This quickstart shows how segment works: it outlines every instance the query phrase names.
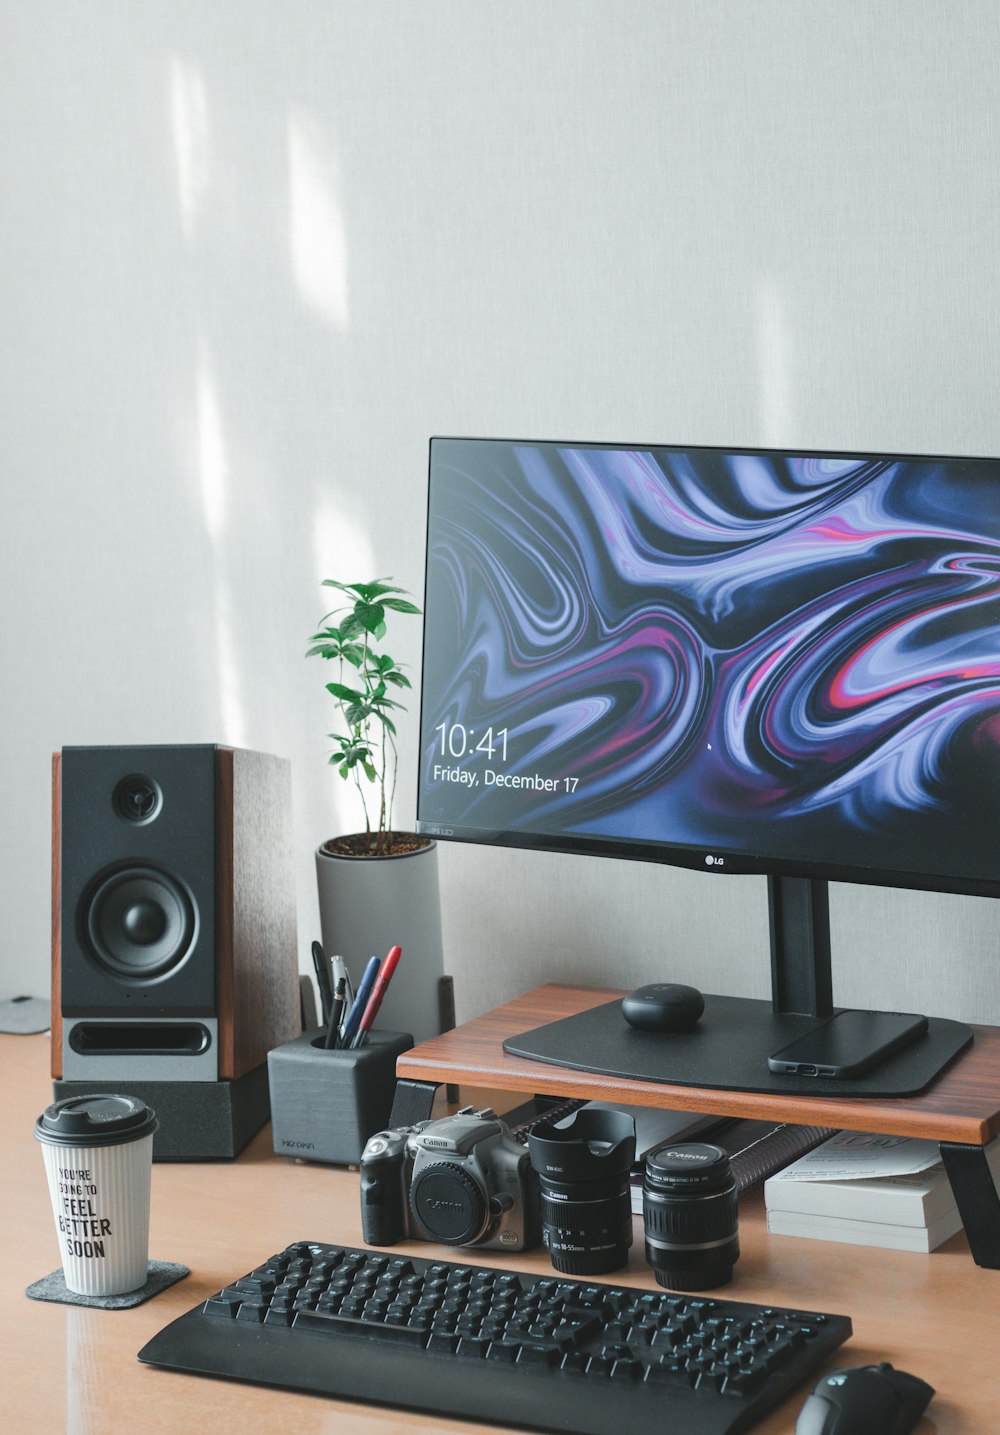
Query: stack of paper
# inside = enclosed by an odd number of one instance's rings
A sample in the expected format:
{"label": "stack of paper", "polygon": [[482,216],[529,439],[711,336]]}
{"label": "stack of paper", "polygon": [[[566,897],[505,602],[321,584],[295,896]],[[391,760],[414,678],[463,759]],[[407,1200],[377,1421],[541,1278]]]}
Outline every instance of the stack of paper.
{"label": "stack of paper", "polygon": [[[764,1183],[769,1232],[906,1250],[930,1252],[962,1228],[962,1224],[936,1142],[847,1131],[842,1131]],[[995,1181],[1000,1182],[1000,1140],[985,1148]]]}

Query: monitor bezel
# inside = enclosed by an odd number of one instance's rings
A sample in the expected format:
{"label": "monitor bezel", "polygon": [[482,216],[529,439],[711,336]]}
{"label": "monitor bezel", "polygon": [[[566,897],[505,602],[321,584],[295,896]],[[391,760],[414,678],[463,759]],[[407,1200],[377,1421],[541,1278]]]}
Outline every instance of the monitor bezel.
{"label": "monitor bezel", "polygon": [[506,446],[547,446],[555,448],[681,453],[788,458],[850,459],[898,462],[960,462],[997,464],[1000,480],[1000,457],[969,454],[928,454],[838,449],[772,448],[753,446],[504,438],[441,434],[429,439],[424,554],[423,612],[415,832],[434,839],[528,851],[544,851],[649,862],[712,875],[755,875],[803,878],[900,889],[995,898],[1000,897],[1000,873],[995,880],[815,860],[811,861],[730,849],[723,844],[713,848],[658,841],[632,842],[589,834],[585,836],[446,825],[420,817],[424,786],[424,759],[426,690],[423,677],[427,638],[427,598],[430,567],[431,509],[435,444],[449,442]]}

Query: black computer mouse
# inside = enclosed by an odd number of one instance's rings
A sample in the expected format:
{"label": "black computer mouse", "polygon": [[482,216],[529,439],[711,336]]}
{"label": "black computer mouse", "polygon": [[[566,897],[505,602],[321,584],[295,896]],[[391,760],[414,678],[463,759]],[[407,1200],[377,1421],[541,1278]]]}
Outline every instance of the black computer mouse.
{"label": "black computer mouse", "polygon": [[914,1428],[935,1392],[927,1383],[886,1363],[836,1370],[819,1382],[802,1407],[795,1429],[795,1435],[905,1435]]}
{"label": "black computer mouse", "polygon": [[705,1005],[704,998],[698,990],[688,985],[661,983],[655,983],[638,988],[623,999],[621,1004],[624,1018],[633,1027],[644,1031],[661,1032],[682,1032],[691,1030],[702,1015]]}

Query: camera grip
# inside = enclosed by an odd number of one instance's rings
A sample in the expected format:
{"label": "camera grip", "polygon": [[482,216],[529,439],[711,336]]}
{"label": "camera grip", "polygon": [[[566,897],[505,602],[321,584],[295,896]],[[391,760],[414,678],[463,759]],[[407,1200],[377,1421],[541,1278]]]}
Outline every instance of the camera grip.
{"label": "camera grip", "polygon": [[360,1188],[362,1231],[364,1241],[369,1245],[383,1246],[395,1244],[403,1237],[404,1229],[398,1163],[386,1171],[384,1162],[374,1167],[362,1165]]}

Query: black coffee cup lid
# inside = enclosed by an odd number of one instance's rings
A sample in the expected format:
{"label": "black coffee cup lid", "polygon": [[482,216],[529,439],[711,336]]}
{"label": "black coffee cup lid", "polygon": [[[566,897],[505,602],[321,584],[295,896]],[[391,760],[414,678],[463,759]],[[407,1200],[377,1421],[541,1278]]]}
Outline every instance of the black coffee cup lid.
{"label": "black coffee cup lid", "polygon": [[51,1104],[36,1121],[34,1133],[36,1138],[46,1143],[71,1147],[90,1147],[125,1143],[137,1140],[155,1131],[159,1127],[155,1112],[137,1097],[103,1093],[69,1097]]}

